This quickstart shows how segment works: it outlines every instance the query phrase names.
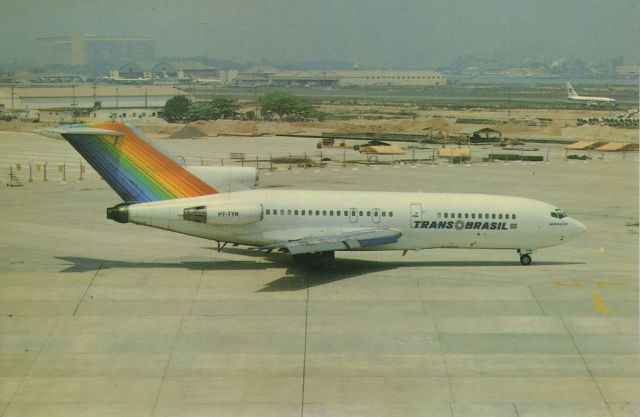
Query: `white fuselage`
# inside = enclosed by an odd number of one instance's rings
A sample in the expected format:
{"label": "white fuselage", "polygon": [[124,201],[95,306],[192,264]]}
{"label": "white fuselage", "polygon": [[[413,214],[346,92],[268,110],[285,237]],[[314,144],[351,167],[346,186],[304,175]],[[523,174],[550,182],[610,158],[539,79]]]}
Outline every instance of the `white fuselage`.
{"label": "white fuselage", "polygon": [[[250,190],[206,196],[129,205],[129,222],[163,229],[214,240],[254,246],[260,246],[314,236],[342,234],[366,228],[394,229],[400,232],[401,236],[396,243],[362,248],[368,250],[407,250],[433,248],[483,248],[532,250],[561,244],[586,230],[583,225],[570,217],[558,218],[551,215],[557,209],[551,205],[530,199],[492,195],[389,192],[278,190]],[[209,206],[210,217],[220,216],[206,223],[184,220],[184,209]]]}
{"label": "white fuselage", "polygon": [[567,97],[569,100],[588,103],[594,103],[598,104],[602,103],[607,104],[616,104],[616,100],[611,98],[603,97],[597,97],[583,96],[575,95],[573,96],[569,96]]}

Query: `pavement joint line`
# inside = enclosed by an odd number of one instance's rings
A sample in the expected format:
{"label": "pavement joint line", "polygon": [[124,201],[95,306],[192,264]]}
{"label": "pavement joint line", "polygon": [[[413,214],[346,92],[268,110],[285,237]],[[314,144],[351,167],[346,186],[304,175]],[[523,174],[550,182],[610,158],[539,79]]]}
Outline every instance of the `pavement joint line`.
{"label": "pavement joint line", "polygon": [[574,339],[573,335],[566,324],[563,316],[559,316],[559,317],[571,340],[590,377],[591,378],[599,393],[604,404],[605,404],[608,411],[611,417],[614,417],[614,413],[611,409],[610,405],[606,399],[591,370],[583,356],[583,355]]}
{"label": "pavement joint line", "polygon": [[[431,318],[434,324],[435,331],[437,336],[438,346],[443,364],[445,368],[446,377],[450,394],[451,402],[450,404],[455,402],[454,392],[452,384],[451,377],[448,366],[442,346],[441,338],[441,334],[439,330],[437,321],[437,317],[433,316]],[[450,406],[452,415],[453,417],[453,410],[451,405]],[[421,295],[422,297],[422,290],[420,289]],[[424,301],[423,304],[423,310],[424,308]]]}
{"label": "pavement joint line", "polygon": [[539,301],[534,292],[531,285],[527,285],[527,287],[533,298],[536,302],[537,305],[540,310],[540,311],[543,316],[547,316],[547,315]]}
{"label": "pavement joint line", "polygon": [[193,308],[198,296],[203,278],[204,270],[200,270],[200,276],[192,301],[189,311],[187,315],[192,316],[193,310]]}
{"label": "pavement joint line", "polygon": [[[0,417],[4,417],[5,414],[15,395],[21,388],[26,378],[28,378],[32,370],[35,363],[51,337],[54,331],[52,330],[47,334],[47,337],[38,350],[30,364],[29,369],[22,377],[14,392],[13,392],[0,413]],[[58,318],[54,326],[51,327],[51,330],[56,328],[61,319]]]}
{"label": "pavement joint line", "polygon": [[103,262],[100,262],[90,282],[75,308],[73,313],[72,316],[76,316],[77,310],[78,312],[79,307],[87,294],[89,289],[92,285],[96,277],[102,268]]}
{"label": "pavement joint line", "polygon": [[304,417],[305,393],[306,366],[307,347],[308,327],[309,296],[308,273],[305,273],[306,300],[305,307],[305,322],[304,345],[303,365],[302,374],[301,400],[301,417]]}
{"label": "pavement joint line", "polygon": [[152,407],[151,417],[155,416],[160,396],[167,376],[169,366],[172,360],[178,340],[180,336],[185,318],[188,315],[183,315],[181,318],[172,346],[171,351],[164,366],[162,378],[157,393],[153,402],[153,409]]}

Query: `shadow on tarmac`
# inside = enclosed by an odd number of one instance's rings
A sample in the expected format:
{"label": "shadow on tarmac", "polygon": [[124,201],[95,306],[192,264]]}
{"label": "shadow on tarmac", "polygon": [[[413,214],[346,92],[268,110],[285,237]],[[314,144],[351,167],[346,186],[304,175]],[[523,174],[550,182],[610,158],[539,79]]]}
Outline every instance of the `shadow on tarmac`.
{"label": "shadow on tarmac", "polygon": [[[64,256],[55,258],[72,264],[59,272],[64,273],[77,273],[110,269],[145,269],[149,268],[174,269],[183,269],[201,271],[245,270],[249,271],[266,270],[273,268],[286,268],[285,275],[267,284],[257,292],[297,291],[313,287],[372,273],[387,271],[405,267],[449,267],[453,268],[502,267],[514,267],[523,268],[517,260],[511,261],[416,261],[381,262],[369,260],[347,259],[336,258],[332,264],[320,270],[310,270],[303,266],[294,264],[289,255],[275,252],[266,253],[253,250],[234,248],[224,249],[224,252],[240,255],[244,255],[253,258],[260,257],[271,262],[256,262],[252,259],[246,260],[227,260],[164,262],[135,262],[79,257],[72,257]],[[582,264],[578,262],[537,262],[525,268],[534,268],[538,266]]]}

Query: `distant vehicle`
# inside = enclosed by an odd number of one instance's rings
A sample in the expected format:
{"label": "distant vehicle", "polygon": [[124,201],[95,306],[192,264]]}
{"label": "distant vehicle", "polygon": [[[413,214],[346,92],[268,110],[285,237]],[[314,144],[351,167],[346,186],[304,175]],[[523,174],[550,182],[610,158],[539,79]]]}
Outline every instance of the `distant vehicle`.
{"label": "distant vehicle", "polygon": [[616,100],[612,98],[602,97],[580,96],[575,90],[569,80],[566,84],[567,89],[568,99],[575,102],[587,105],[587,106],[592,105],[609,104],[615,106],[618,104]]}
{"label": "distant vehicle", "polygon": [[135,127],[116,122],[105,122],[92,125],[73,125],[40,130],[43,135],[65,138],[102,176],[124,202],[107,209],[107,218],[122,223],[133,223],[218,241],[220,249],[228,243],[252,246],[260,250],[278,250],[290,253],[295,261],[315,268],[333,260],[336,251],[383,250],[399,250],[403,251],[433,248],[500,249],[516,249],[524,266],[532,262],[530,255],[535,249],[559,245],[584,232],[586,227],[553,205],[525,198],[492,195],[401,192],[251,189],[228,192],[228,185],[204,180],[200,173],[182,165],[161,151]]}

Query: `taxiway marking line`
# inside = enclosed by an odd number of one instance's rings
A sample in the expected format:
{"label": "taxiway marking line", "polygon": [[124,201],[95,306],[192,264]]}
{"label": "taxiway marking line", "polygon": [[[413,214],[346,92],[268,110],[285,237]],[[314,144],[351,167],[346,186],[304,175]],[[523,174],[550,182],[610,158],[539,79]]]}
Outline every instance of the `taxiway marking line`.
{"label": "taxiway marking line", "polygon": [[598,292],[593,292],[592,295],[593,300],[595,304],[595,306],[594,311],[595,311],[602,314],[607,314],[613,310],[605,305],[601,296]]}

